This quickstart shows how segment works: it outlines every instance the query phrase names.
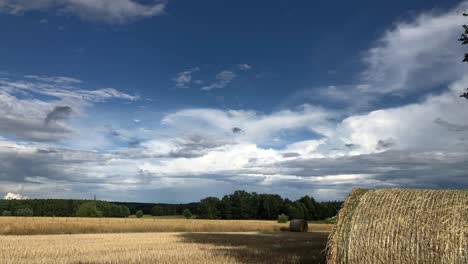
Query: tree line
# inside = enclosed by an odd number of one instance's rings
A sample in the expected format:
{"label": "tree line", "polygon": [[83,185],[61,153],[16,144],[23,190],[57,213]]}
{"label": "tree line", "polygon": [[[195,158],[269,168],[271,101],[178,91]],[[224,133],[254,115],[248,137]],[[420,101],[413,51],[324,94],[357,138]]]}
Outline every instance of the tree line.
{"label": "tree line", "polygon": [[279,195],[269,194],[258,194],[254,192],[250,193],[245,191],[236,191],[232,194],[226,195],[221,199],[214,197],[207,197],[199,202],[196,215],[197,214],[198,218],[209,219],[259,219],[270,220],[277,219],[280,214],[286,215],[291,219],[322,220],[335,216],[342,205],[341,201],[325,202],[318,202],[313,198],[307,195],[295,201],[284,199]]}
{"label": "tree line", "polygon": [[127,217],[140,211],[144,214],[156,216],[185,215],[189,213],[201,219],[252,219],[273,220],[284,214],[290,219],[323,220],[336,215],[343,202],[338,201],[328,202],[317,202],[314,198],[307,195],[295,201],[284,199],[279,195],[273,194],[258,194],[254,192],[236,191],[233,193],[225,196],[220,199],[216,197],[208,197],[201,200],[197,203],[175,204],[136,203],[126,202],[114,202],[65,199],[44,199],[22,200],[0,200],[0,216],[46,216],[69,217],[79,216],[88,217]]}
{"label": "tree line", "polygon": [[104,201],[75,200],[71,199],[34,199],[30,200],[0,200],[0,216],[45,216],[68,217],[72,217],[76,216],[81,217],[128,217],[131,213],[128,207],[124,205],[119,205]]}

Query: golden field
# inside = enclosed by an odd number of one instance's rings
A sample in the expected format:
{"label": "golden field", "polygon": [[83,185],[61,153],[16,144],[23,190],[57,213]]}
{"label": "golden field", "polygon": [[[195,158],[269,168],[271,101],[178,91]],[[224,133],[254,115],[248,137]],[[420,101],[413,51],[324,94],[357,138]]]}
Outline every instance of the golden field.
{"label": "golden field", "polygon": [[[77,234],[100,233],[126,233],[149,232],[271,232],[284,230],[288,230],[288,224],[281,224],[274,221],[246,220],[209,220],[187,219],[159,219],[113,218],[81,218],[37,217],[0,217],[0,235],[30,235],[53,234]],[[331,225],[321,224],[309,224],[309,230],[314,231],[331,231]]]}
{"label": "golden field", "polygon": [[323,251],[326,243],[328,232],[295,233],[285,232],[262,233],[254,232],[220,233],[165,233],[141,233],[107,234],[50,235],[22,236],[0,236],[0,263],[9,264],[31,264],[68,263],[78,264],[105,263],[121,264],[128,263],[178,263],[182,264],[202,263],[206,264],[229,263],[325,263],[325,257]]}
{"label": "golden field", "polygon": [[274,221],[232,220],[160,219],[106,218],[0,217],[0,264],[28,264],[71,263],[75,264],[108,263],[118,264],[123,263],[203,263],[207,264],[216,263],[325,263],[324,250],[331,225],[321,224],[310,224],[308,233],[280,232],[288,229],[288,224],[280,224]]}

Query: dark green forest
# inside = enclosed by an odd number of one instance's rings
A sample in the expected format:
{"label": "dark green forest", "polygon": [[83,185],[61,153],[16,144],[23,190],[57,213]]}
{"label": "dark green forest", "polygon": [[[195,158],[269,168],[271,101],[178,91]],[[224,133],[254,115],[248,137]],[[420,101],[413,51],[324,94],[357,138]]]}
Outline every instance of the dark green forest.
{"label": "dark green forest", "polygon": [[99,217],[127,217],[141,210],[144,214],[158,216],[182,215],[186,209],[198,218],[205,219],[259,219],[270,220],[277,219],[278,215],[285,214],[291,219],[322,220],[336,215],[342,203],[338,201],[328,202],[317,202],[311,196],[305,196],[295,201],[284,199],[280,195],[251,193],[244,191],[236,191],[232,194],[226,195],[221,199],[214,197],[203,198],[199,203],[176,204],[135,203],[129,202],[114,202],[83,200],[61,199],[4,200],[0,200],[0,215],[7,216],[46,216],[69,217],[76,216]]}
{"label": "dark green forest", "polygon": [[284,199],[280,195],[251,193],[243,191],[236,191],[230,195],[226,195],[221,199],[214,197],[208,197],[199,201],[197,209],[197,214],[199,218],[210,219],[261,219],[270,220],[277,219],[279,214],[285,214],[291,219],[323,220],[336,215],[343,202],[336,201],[332,202],[316,202],[315,199],[309,196],[305,196],[295,201]]}
{"label": "dark green forest", "polygon": [[29,200],[0,200],[0,215],[7,216],[11,215],[14,216],[45,216],[68,217],[76,216],[91,217],[128,217],[131,213],[128,207],[124,205],[119,205],[104,201],[77,200],[69,199],[33,199]]}

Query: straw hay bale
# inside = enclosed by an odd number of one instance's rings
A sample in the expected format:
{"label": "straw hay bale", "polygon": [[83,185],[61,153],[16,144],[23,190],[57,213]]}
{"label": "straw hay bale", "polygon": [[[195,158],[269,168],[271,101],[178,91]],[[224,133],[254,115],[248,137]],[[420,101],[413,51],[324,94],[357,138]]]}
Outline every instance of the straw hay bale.
{"label": "straw hay bale", "polygon": [[295,219],[290,221],[290,231],[293,232],[307,232],[308,230],[308,223],[306,220],[300,219]]}
{"label": "straw hay bale", "polygon": [[468,264],[468,190],[426,190],[404,189],[386,189],[376,190],[354,189],[349,195],[338,215],[337,223],[329,237],[327,259],[329,264],[354,263],[364,264],[369,263],[437,263]]}

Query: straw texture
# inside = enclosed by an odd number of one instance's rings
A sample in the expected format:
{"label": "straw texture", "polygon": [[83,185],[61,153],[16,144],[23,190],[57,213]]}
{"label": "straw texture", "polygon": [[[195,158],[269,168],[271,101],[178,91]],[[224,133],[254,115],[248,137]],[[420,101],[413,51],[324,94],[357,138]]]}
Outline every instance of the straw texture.
{"label": "straw texture", "polygon": [[468,264],[468,190],[425,190],[403,189],[386,189],[376,190],[354,189],[349,195],[338,215],[335,227],[330,235],[327,248],[328,256],[327,260],[329,264],[354,263],[362,264],[371,263],[441,263]]}

